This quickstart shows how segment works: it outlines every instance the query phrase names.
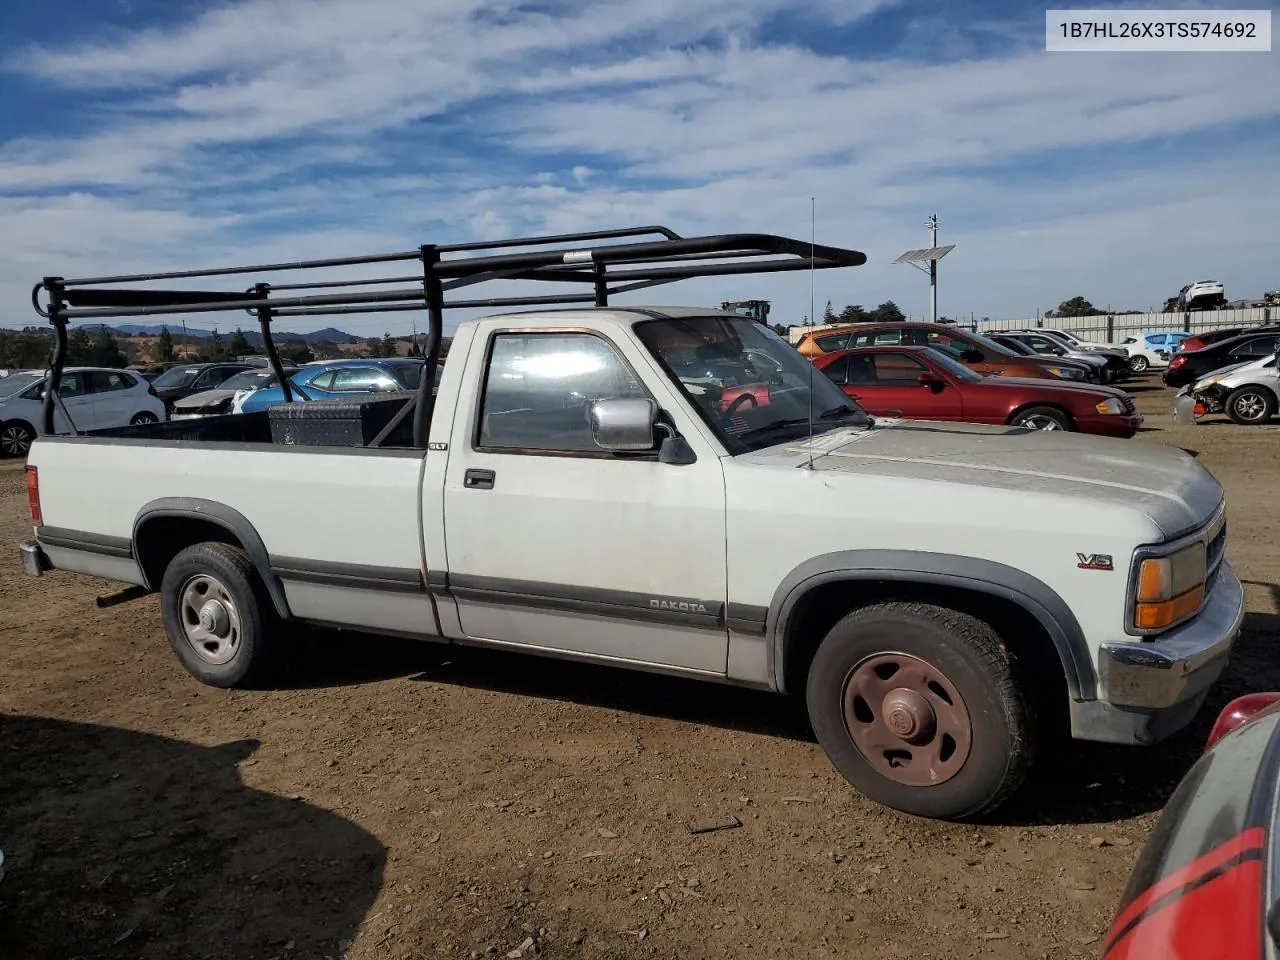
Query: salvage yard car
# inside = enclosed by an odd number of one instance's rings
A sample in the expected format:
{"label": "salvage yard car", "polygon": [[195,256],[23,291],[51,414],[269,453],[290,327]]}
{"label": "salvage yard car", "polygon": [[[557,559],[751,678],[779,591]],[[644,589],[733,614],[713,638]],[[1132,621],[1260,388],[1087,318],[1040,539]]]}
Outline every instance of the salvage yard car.
{"label": "salvage yard car", "polygon": [[1174,397],[1173,416],[1177,423],[1193,423],[1205,415],[1224,412],[1236,423],[1244,425],[1267,423],[1280,407],[1280,377],[1277,370],[1277,355],[1273,353],[1253,361],[1226,367],[1181,388]]}
{"label": "salvage yard car", "polygon": [[[838,771],[862,794],[898,810],[935,818],[970,818],[999,807],[1022,783],[1047,733],[1060,723],[1079,739],[1146,745],[1187,724],[1222,671],[1243,617],[1243,588],[1227,561],[1223,491],[1212,475],[1181,450],[1114,439],[991,425],[919,423],[872,418],[764,324],[707,308],[609,305],[613,294],[688,277],[860,266],[865,254],[763,234],[683,238],[666,228],[646,227],[311,262],[40,284],[35,296],[63,351],[68,322],[167,313],[255,310],[265,333],[274,319],[371,307],[427,310],[426,368],[415,393],[279,404],[264,412],[37,439],[26,479],[35,535],[20,547],[26,573],[73,570],[133,585],[105,603],[156,591],[174,654],[199,681],[224,688],[264,682],[285,651],[278,624],[291,620],[656,671],[803,696],[818,740]],[[766,371],[768,404],[725,411],[719,391],[696,393],[676,370],[700,350]],[[447,300],[444,291],[502,278],[580,285],[585,294]],[[433,389],[446,307],[532,307],[461,323],[437,390]],[[341,268],[401,262],[423,282],[410,290]],[[154,281],[221,281],[233,289],[157,291]],[[306,269],[308,282],[273,291],[266,277]]]}
{"label": "salvage yard car", "polygon": [[1021,378],[982,376],[943,353],[930,347],[871,347],[835,352],[812,362],[847,395],[869,413],[924,420],[1002,424],[1045,430],[1071,431],[1126,438],[1134,436],[1143,420],[1129,395],[1116,387]]}

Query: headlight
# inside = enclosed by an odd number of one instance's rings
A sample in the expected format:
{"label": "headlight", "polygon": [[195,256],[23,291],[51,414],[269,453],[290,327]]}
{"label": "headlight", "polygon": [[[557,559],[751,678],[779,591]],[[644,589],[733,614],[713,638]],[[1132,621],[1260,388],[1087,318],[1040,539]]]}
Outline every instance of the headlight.
{"label": "headlight", "polygon": [[1117,398],[1112,397],[1095,405],[1095,408],[1098,413],[1104,415],[1119,415],[1125,412],[1124,404]]}
{"label": "headlight", "polygon": [[1066,368],[1058,366],[1051,366],[1046,368],[1049,373],[1054,376],[1059,378],[1073,380],[1080,380],[1086,378],[1086,372],[1077,368]]}
{"label": "headlight", "polygon": [[1195,384],[1193,389],[1198,390],[1216,383],[1222,379],[1222,375],[1214,375],[1202,379]]}
{"label": "headlight", "polygon": [[1194,615],[1200,608],[1204,599],[1207,574],[1207,556],[1204,542],[1198,542],[1169,555],[1143,559],[1138,565],[1135,573],[1133,625],[1141,631],[1161,630]]}

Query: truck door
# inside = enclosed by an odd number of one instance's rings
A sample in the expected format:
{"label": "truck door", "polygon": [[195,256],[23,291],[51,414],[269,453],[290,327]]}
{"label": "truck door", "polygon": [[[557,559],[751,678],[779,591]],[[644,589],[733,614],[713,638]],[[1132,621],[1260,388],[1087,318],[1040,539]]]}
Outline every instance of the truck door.
{"label": "truck door", "polygon": [[653,396],[661,407],[672,409],[675,394],[649,389],[636,369],[653,369],[634,341],[613,341],[597,331],[549,327],[512,329],[510,319],[480,322],[461,381],[465,386],[455,409],[444,483],[444,512],[449,587],[465,636],[497,643],[725,674],[728,638],[723,615],[727,591],[725,494],[721,463],[703,434],[685,431],[698,456],[695,464],[666,465],[650,454],[612,454],[595,446],[587,415],[591,401],[613,397]]}

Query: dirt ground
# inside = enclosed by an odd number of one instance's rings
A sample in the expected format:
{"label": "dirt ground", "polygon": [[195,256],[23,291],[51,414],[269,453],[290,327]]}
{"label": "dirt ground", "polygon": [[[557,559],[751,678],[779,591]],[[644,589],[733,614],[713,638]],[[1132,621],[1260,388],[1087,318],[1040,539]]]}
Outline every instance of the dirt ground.
{"label": "dirt ground", "polygon": [[[8,871],[0,887],[0,956],[7,958],[159,958],[680,957],[1028,958],[1095,957],[1130,867],[1170,790],[1196,755],[1218,706],[1243,691],[1279,688],[1280,516],[1263,499],[1280,477],[1280,425],[1248,428],[1223,422],[1175,429],[1168,416],[1170,392],[1153,379],[1130,387],[1149,421],[1134,443],[1168,443],[1193,451],[1224,483],[1230,502],[1229,558],[1248,585],[1249,616],[1227,674],[1191,729],[1154,749],[1058,746],[1032,785],[990,825],[959,826],[902,817],[861,799],[838,778],[812,739],[801,705],[776,696],[558,662],[318,631],[303,638],[293,670],[270,691],[225,692],[202,686],[182,671],[167,646],[154,597],[99,611],[92,599],[115,588],[101,581],[59,573],[34,582],[20,572],[15,544],[29,534],[20,463],[0,463],[0,842]],[[734,821],[740,828],[695,834],[688,828]]]}

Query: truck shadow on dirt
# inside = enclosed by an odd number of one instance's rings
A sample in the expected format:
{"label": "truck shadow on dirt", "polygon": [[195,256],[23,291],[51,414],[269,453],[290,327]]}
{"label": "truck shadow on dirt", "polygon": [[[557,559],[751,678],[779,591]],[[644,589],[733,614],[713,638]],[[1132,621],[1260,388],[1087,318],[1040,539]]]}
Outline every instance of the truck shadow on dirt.
{"label": "truck shadow on dirt", "polygon": [[238,768],[259,746],[252,739],[209,747],[107,727],[25,716],[0,715],[0,771],[4,781],[0,812],[0,848],[4,850],[6,874],[0,884],[0,956],[36,960],[73,958],[156,958],[321,957],[342,955],[381,888],[385,849],[373,836],[332,812],[246,787]]}
{"label": "truck shadow on dirt", "polygon": [[[290,685],[299,687],[364,682],[395,677],[575,703],[807,742],[815,740],[801,699],[678,678],[511,653],[361,636],[359,645],[344,638],[341,649],[323,652],[330,640],[321,631],[313,641],[321,644],[320,656],[307,658],[311,666],[293,676]],[[1274,654],[1280,615],[1250,612],[1226,671],[1192,724],[1169,739],[1150,747],[1129,747],[1058,740],[1046,743],[1039,767],[1022,792],[987,821],[994,824],[1017,825],[1102,823],[1158,811],[1202,749],[1206,736],[1221,707],[1241,693],[1280,688],[1280,661]],[[358,645],[359,664],[347,659]]]}

